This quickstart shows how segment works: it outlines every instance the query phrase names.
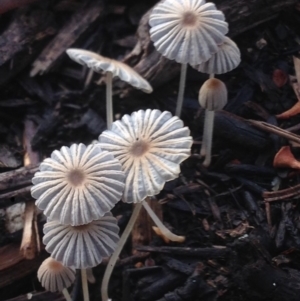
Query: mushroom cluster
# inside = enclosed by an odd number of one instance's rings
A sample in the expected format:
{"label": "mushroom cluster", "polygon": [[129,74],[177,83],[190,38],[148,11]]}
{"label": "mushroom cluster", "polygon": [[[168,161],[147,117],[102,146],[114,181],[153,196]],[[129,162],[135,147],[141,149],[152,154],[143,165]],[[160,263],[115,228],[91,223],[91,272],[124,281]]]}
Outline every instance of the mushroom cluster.
{"label": "mushroom cluster", "polygon": [[119,230],[116,219],[109,212],[120,199],[124,188],[125,176],[120,163],[112,154],[101,149],[98,144],[86,146],[82,144],[74,144],[69,147],[64,146],[59,150],[53,151],[50,158],[45,159],[40,165],[39,170],[32,179],[33,185],[31,192],[33,197],[37,199],[36,204],[44,213],[47,217],[47,221],[44,227],[44,234],[43,241],[46,246],[46,250],[51,254],[52,259],[57,261],[66,267],[71,268],[81,269],[83,277],[84,301],[89,300],[86,281],[86,269],[97,265],[101,262],[103,257],[107,257],[113,253],[119,239],[118,234]]}
{"label": "mushroom cluster", "polygon": [[[157,217],[145,200],[159,193],[167,182],[178,177],[180,172],[180,164],[189,157],[192,141],[189,130],[179,118],[182,106],[186,73],[188,64],[199,71],[209,74],[210,78],[202,86],[199,93],[199,103],[206,111],[202,148],[201,155],[205,156],[204,166],[209,166],[211,159],[211,154],[214,111],[222,109],[227,104],[227,92],[225,84],[213,76],[227,72],[237,67],[240,61],[240,52],[235,43],[226,36],[228,29],[224,14],[216,8],[213,3],[207,3],[203,0],[162,0],[154,7],[149,20],[151,37],[157,50],[166,57],[181,63],[182,67],[176,115],[151,109],[140,110],[113,122],[112,97],[112,78],[116,76],[146,93],[152,92],[151,85],[127,65],[86,50],[68,48],[67,53],[75,62],[86,66],[97,72],[107,72],[107,129],[99,137],[99,142],[91,145],[75,144],[54,151],[51,156],[43,161],[33,179],[32,195],[36,200],[36,204],[47,217],[43,240],[51,257],[44,262],[40,268],[38,276],[43,285],[51,291],[62,290],[69,301],[66,289],[74,279],[74,269],[81,269],[82,273],[84,301],[89,300],[86,278],[86,269],[98,265],[104,257],[113,254],[105,272],[101,289],[103,301],[109,300],[107,291],[109,279],[116,261],[140,211],[142,205],[168,241],[183,242],[185,237],[171,233]],[[131,218],[119,241],[117,223],[110,211],[121,198],[123,202],[136,204]]]}
{"label": "mushroom cluster", "polygon": [[[228,25],[222,12],[216,9],[216,6],[212,3],[206,3],[205,0],[162,0],[153,9],[149,19],[150,31],[150,36],[157,50],[164,56],[181,64],[181,74],[175,115],[180,117],[182,108],[187,68],[188,64],[200,72],[208,73],[212,79],[215,74],[220,74],[228,72],[232,70],[238,66],[240,62],[240,52],[236,44],[229,38],[225,36],[228,32]],[[209,105],[210,108],[201,105],[208,102],[207,93],[219,93],[217,85],[212,85],[215,81],[209,81],[199,92],[206,95],[199,95],[200,104],[205,110],[205,117],[202,148],[200,154],[206,156],[203,166],[208,166],[210,162],[211,143],[213,131],[213,116],[210,112],[224,108],[221,106],[214,107]],[[227,95],[222,87],[223,98]],[[210,92],[206,91],[206,87],[210,87]]]}

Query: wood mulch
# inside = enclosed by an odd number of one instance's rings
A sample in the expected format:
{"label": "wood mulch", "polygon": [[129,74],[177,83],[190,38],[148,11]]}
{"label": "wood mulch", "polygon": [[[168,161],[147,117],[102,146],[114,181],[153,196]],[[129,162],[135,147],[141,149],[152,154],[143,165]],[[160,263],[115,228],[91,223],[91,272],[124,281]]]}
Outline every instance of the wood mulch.
{"label": "wood mulch", "polygon": [[[173,233],[187,237],[184,243],[168,243],[153,232],[149,218],[143,213],[122,253],[111,279],[109,292],[112,300],[133,301],[227,301],[252,300],[289,301],[298,300],[300,292],[300,172],[294,167],[274,167],[273,158],[282,147],[289,146],[296,161],[300,160],[300,118],[298,114],[281,119],[277,116],[294,106],[300,99],[300,65],[298,57],[300,49],[300,4],[298,0],[216,0],[216,6],[224,12],[229,25],[229,35],[239,46],[242,56],[241,65],[231,72],[217,77],[225,82],[229,92],[229,100],[224,110],[215,114],[212,165],[208,168],[203,167],[199,152],[201,145],[204,112],[198,105],[198,91],[208,76],[189,67],[188,72],[182,118],[191,131],[194,140],[191,157],[182,163],[180,177],[167,183],[162,191],[151,204]],[[39,162],[64,145],[81,142],[87,144],[96,139],[105,128],[105,78],[71,61],[65,53],[66,48],[73,47],[88,49],[125,62],[132,66],[154,86],[154,92],[148,95],[133,89],[117,80],[114,81],[114,110],[116,118],[140,109],[153,108],[175,112],[180,66],[157,53],[150,40],[148,23],[149,11],[157,1],[43,0],[0,0],[0,274],[0,301],[45,300],[64,300],[62,295],[45,292],[37,280],[36,272],[40,264],[48,255],[41,244],[42,230],[45,219],[35,211],[30,193],[31,178],[37,170]],[[91,300],[100,300],[100,284],[108,260],[93,269],[96,282],[90,284]],[[132,205],[120,203],[113,210],[122,232],[131,216]],[[71,290],[73,300],[82,300],[80,281],[78,276]]]}

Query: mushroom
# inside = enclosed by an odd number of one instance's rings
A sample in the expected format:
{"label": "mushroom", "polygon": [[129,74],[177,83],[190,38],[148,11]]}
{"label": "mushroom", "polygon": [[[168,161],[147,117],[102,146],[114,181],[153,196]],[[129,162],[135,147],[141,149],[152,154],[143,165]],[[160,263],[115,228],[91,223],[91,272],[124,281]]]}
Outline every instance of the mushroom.
{"label": "mushroom", "polygon": [[54,259],[61,262],[66,266],[78,269],[84,269],[97,266],[101,262],[103,257],[109,256],[114,250],[119,239],[118,233],[119,231],[116,220],[109,211],[102,217],[87,224],[78,226],[64,225],[60,224],[56,221],[49,220],[44,226],[44,233],[43,242],[46,246],[46,249]]}
{"label": "mushroom", "polygon": [[[214,74],[221,74],[226,73],[232,70],[238,66],[241,60],[239,48],[237,46],[230,38],[226,37],[224,43],[218,46],[219,50],[214,54],[212,56],[209,60],[205,62],[193,67],[197,69],[198,71],[209,74],[210,78],[214,78]],[[203,134],[202,145],[200,153],[201,156],[205,156],[207,152],[206,147],[207,140],[207,136],[209,131],[207,128],[207,123],[210,118],[205,118]],[[206,115],[208,114],[206,109]]]}
{"label": "mushroom", "polygon": [[158,3],[154,8],[149,18],[149,23],[151,27],[150,32],[150,36],[158,52],[169,59],[174,60],[181,64],[181,75],[175,116],[180,116],[182,107],[187,65],[188,64],[194,66],[206,61],[215,53],[219,50],[218,45],[222,44],[225,39],[225,35],[228,31],[228,25],[225,21],[224,15],[221,11],[217,10],[213,3],[207,3],[203,0],[193,1],[195,0],[166,0]]}
{"label": "mushroom", "polygon": [[61,263],[50,257],[43,261],[43,262],[39,268],[37,273],[38,279],[43,287],[47,290],[51,292],[55,292],[57,291],[62,292],[65,297],[66,301],[72,301],[72,300],[67,289],[74,282],[75,278],[75,269],[71,267],[66,267]]}
{"label": "mushroom", "polygon": [[119,61],[105,57],[93,52],[81,49],[70,48],[66,52],[70,58],[80,64],[86,66],[94,71],[99,73],[103,72],[106,73],[107,80],[106,93],[107,124],[107,128],[110,129],[113,121],[112,93],[112,78],[117,77],[131,85],[136,88],[141,90],[146,93],[151,93],[153,90],[150,84],[133,69],[129,66]]}
{"label": "mushroom", "polygon": [[180,163],[189,157],[192,140],[189,129],[183,126],[183,122],[176,116],[172,117],[171,112],[147,109],[134,112],[130,115],[124,115],[121,120],[114,122],[111,129],[103,132],[99,137],[100,146],[103,150],[108,151],[114,155],[120,162],[123,170],[126,176],[124,193],[122,198],[125,203],[136,203],[141,202],[148,196],[152,196],[158,194],[162,189],[165,183],[178,177],[180,170]]}
{"label": "mushroom", "polygon": [[214,74],[221,74],[229,72],[235,68],[239,65],[241,60],[241,56],[240,51],[236,44],[229,38],[226,36],[224,42],[218,46],[219,50],[214,54],[212,55],[210,59],[193,67],[200,72],[210,74],[210,77],[214,77]]}
{"label": "mushroom", "polygon": [[127,226],[122,235],[117,248],[110,260],[104,275],[101,289],[102,293],[102,300],[108,300],[108,295],[107,291],[109,279],[116,261],[139,213],[142,205],[165,236],[173,241],[182,242],[185,238],[171,233],[163,224],[144,200],[149,196],[153,196],[161,191],[166,181],[169,181],[178,177],[180,170],[179,164],[190,155],[190,148],[192,144],[192,138],[189,136],[190,132],[188,128],[183,126],[183,122],[177,117],[172,117],[171,113],[147,109],[146,111],[140,110],[129,115],[124,115],[120,121],[115,121],[112,126],[111,130],[104,131],[99,137],[100,145],[103,149],[111,152],[121,163],[126,176],[125,188],[122,200],[128,203],[137,203]]}
{"label": "mushroom", "polygon": [[89,294],[88,290],[86,269],[97,265],[102,262],[103,257],[107,257],[113,253],[116,248],[119,237],[118,235],[119,229],[117,225],[117,221],[110,212],[99,219],[87,224],[78,226],[64,225],[59,224],[57,221],[48,221],[44,226],[44,233],[43,242],[46,246],[46,250],[50,253],[52,257],[66,266],[81,269],[83,293],[85,301],[89,301]]}
{"label": "mushroom", "polygon": [[112,154],[106,151],[102,151],[98,144],[86,146],[83,144],[74,144],[69,147],[63,146],[60,151],[56,150],[52,152],[51,157],[44,160],[39,167],[40,171],[35,174],[32,180],[33,184],[31,191],[32,196],[37,199],[36,204],[40,210],[44,210],[44,214],[50,219],[59,221],[61,224],[80,225],[86,224],[103,216],[106,212],[110,211],[113,207],[120,199],[123,192],[125,177],[121,165],[118,160],[114,158]]}
{"label": "mushroom", "polygon": [[205,116],[204,127],[205,131],[203,134],[204,139],[203,142],[204,147],[201,149],[206,151],[205,154],[205,159],[203,163],[204,166],[209,166],[211,161],[211,152],[213,132],[214,111],[223,109],[222,108],[226,105],[227,101],[227,90],[225,84],[221,81],[215,78],[211,78],[206,81],[202,86],[199,92],[199,102],[201,107],[205,109]]}

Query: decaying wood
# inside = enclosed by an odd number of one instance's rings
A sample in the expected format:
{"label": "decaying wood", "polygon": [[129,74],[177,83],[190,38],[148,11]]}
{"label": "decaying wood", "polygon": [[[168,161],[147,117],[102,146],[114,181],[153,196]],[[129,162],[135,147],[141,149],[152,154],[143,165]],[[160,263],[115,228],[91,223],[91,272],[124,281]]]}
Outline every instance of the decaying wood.
{"label": "decaying wood", "polygon": [[265,202],[269,202],[285,200],[290,200],[291,198],[298,197],[300,196],[300,184],[299,184],[292,187],[285,189],[284,189],[277,191],[273,191],[271,192],[267,191],[263,193],[264,200]]}
{"label": "decaying wood", "polygon": [[24,256],[20,253],[19,248],[19,244],[8,244],[0,249],[0,288],[2,288],[36,271],[44,259],[50,255],[43,251],[40,256],[37,257],[32,260],[28,260],[24,258]]}
{"label": "decaying wood", "polygon": [[1,0],[0,3],[0,14],[2,14],[8,11],[16,8],[22,6],[27,5],[36,1],[38,0]]}
{"label": "decaying wood", "polygon": [[166,246],[159,247],[143,246],[139,246],[136,250],[147,252],[151,252],[169,254],[175,255],[190,256],[202,258],[222,258],[230,256],[231,252],[231,250],[225,247],[205,248],[198,248],[176,247],[164,247]]}
{"label": "decaying wood", "polygon": [[53,16],[50,11],[37,8],[31,9],[33,8],[21,8],[17,10],[12,21],[7,28],[1,35],[0,40],[1,40],[0,47],[0,85],[2,85],[26,67],[34,58],[46,38],[55,33],[55,28]]}
{"label": "decaying wood", "polygon": [[7,301],[29,301],[27,300],[34,301],[64,301],[66,300],[62,294],[58,293],[54,293],[45,291],[46,292],[37,292],[27,293],[26,295],[22,295],[12,299],[6,300]]}
{"label": "decaying wood", "polygon": [[7,207],[16,203],[23,202],[27,202],[29,199],[31,186],[33,185],[31,181],[34,173],[38,171],[38,165],[23,167],[12,171],[6,172],[0,174],[0,209]]}
{"label": "decaying wood", "polygon": [[[246,120],[234,114],[224,111],[218,111],[215,113],[214,128],[214,137],[231,145],[238,145],[242,147],[248,148],[254,151],[260,151],[268,146],[270,142],[267,135],[261,131],[254,128],[249,125]],[[201,114],[199,121],[201,124],[200,120],[204,117]]]}
{"label": "decaying wood", "polygon": [[15,265],[19,262],[24,259],[24,257],[19,251],[19,246],[15,244],[9,244],[0,248],[0,271],[6,270],[7,269]]}
{"label": "decaying wood", "polygon": [[274,125],[270,124],[266,122],[259,121],[253,120],[247,120],[248,123],[267,132],[272,133],[287,139],[298,144],[300,144],[300,136],[296,134],[290,132],[286,130],[280,128]]}
{"label": "decaying wood", "polygon": [[[139,214],[138,218],[135,223],[132,232],[132,244],[133,254],[137,253],[136,252],[135,247],[141,245],[147,245],[152,241],[153,235],[153,231],[152,227],[155,225],[147,212],[144,208],[142,208]],[[159,204],[158,201],[148,198],[148,199],[144,201],[147,201],[149,205],[153,210],[159,218],[161,221],[163,217],[162,210],[162,205]]]}
{"label": "decaying wood", "polygon": [[[150,9],[142,18],[137,31],[138,41],[134,49],[124,58],[124,62],[130,64],[140,74],[151,83],[154,88],[162,85],[178,75],[180,71],[180,67],[178,63],[164,58],[156,51],[150,39],[148,22],[151,11]],[[238,0],[228,0],[226,1],[215,1],[218,8],[224,12],[226,20],[229,24],[229,36],[234,37],[258,25],[275,18],[281,13],[283,9],[289,8],[298,2],[295,0],[289,0],[285,1],[277,0],[270,1],[264,0]]]}
{"label": "decaying wood", "polygon": [[6,172],[0,173],[0,193],[4,192],[24,186],[31,185],[31,180],[34,174],[34,173],[38,171],[38,166],[37,165],[33,166],[24,167],[14,170]]}
{"label": "decaying wood", "polygon": [[[26,259],[33,259],[40,251],[40,239],[38,231],[37,220],[37,214],[36,210],[35,201],[30,197],[29,201],[25,205],[25,213],[23,233],[20,249]],[[24,158],[24,166],[30,166],[35,165],[39,163],[39,154],[32,150],[31,142],[36,132],[36,125],[30,120],[26,118],[25,122],[23,138],[23,143],[25,151]]]}
{"label": "decaying wood", "polygon": [[103,2],[100,0],[90,1],[87,4],[85,0],[80,8],[79,7],[70,20],[60,31],[57,35],[43,50],[39,56],[34,62],[30,75],[33,76],[47,72],[56,61],[65,51],[68,48],[79,38],[84,31],[88,29],[91,24],[103,13]]}

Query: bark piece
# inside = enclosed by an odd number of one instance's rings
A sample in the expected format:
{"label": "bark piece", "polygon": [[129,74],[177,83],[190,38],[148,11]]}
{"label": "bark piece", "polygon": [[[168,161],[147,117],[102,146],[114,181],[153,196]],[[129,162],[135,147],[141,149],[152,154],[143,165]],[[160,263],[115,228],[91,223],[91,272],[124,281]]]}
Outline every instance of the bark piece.
{"label": "bark piece", "polygon": [[55,25],[53,16],[51,12],[37,8],[21,8],[15,13],[12,21],[0,37],[0,85],[2,85],[26,67],[33,59],[43,43],[44,43],[44,39],[55,33]]}
{"label": "bark piece", "polygon": [[[153,231],[152,227],[155,226],[155,225],[145,209],[143,208],[142,208],[139,214],[138,218],[135,223],[132,232],[132,244],[133,254],[136,254],[135,247],[139,245],[147,245],[152,241],[153,235]],[[162,205],[161,205],[155,200],[153,200],[149,198],[146,198],[148,199],[144,201],[147,201],[149,205],[153,210],[156,214],[161,221],[163,217],[162,212]]]}
{"label": "bark piece", "polygon": [[47,45],[39,56],[34,62],[30,75],[34,76],[38,74],[42,74],[50,69],[59,57],[64,53],[66,49],[70,47],[91,24],[102,14],[103,10],[103,5],[102,1],[98,0],[96,1],[89,1],[88,4],[84,3],[74,14],[67,24],[63,27],[54,39]]}

